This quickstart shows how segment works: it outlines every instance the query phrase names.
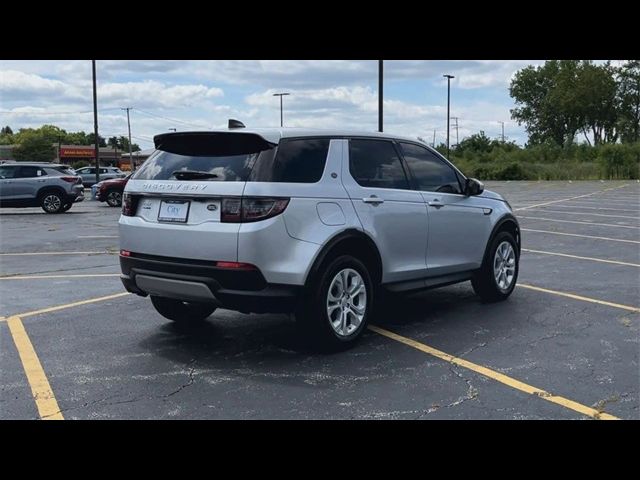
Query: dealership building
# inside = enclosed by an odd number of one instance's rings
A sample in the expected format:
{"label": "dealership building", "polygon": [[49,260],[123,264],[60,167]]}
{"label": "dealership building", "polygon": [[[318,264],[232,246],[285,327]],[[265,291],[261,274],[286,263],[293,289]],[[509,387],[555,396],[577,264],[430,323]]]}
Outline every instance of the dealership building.
{"label": "dealership building", "polygon": [[[57,161],[61,163],[70,165],[79,161],[84,161],[91,164],[95,163],[95,153],[94,146],[74,145],[56,145]],[[99,147],[99,156],[100,164],[106,166],[116,166],[123,170],[130,170],[131,166],[129,154],[121,150],[110,147]],[[136,167],[146,160],[150,154],[155,150],[150,149],[138,152],[133,152],[133,157]]]}
{"label": "dealership building", "polygon": [[[56,158],[51,160],[63,164],[70,165],[81,161],[91,164],[95,164],[95,150],[93,145],[60,145],[55,142],[54,146]],[[112,147],[99,147],[99,156],[100,164],[104,166],[116,166],[123,170],[130,170],[131,166],[129,153]],[[0,148],[0,161],[11,161],[15,160],[12,153],[13,149],[18,145],[2,145]],[[148,149],[137,152],[133,152],[133,158],[136,168],[141,164],[153,153],[154,149]]]}

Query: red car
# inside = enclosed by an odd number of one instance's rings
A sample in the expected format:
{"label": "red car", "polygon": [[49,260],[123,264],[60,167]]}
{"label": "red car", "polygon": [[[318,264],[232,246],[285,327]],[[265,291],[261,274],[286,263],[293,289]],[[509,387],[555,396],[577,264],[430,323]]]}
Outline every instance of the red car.
{"label": "red car", "polygon": [[125,176],[127,177],[105,180],[100,182],[97,186],[96,199],[101,202],[105,202],[112,207],[120,207],[122,204],[122,194],[131,174]]}

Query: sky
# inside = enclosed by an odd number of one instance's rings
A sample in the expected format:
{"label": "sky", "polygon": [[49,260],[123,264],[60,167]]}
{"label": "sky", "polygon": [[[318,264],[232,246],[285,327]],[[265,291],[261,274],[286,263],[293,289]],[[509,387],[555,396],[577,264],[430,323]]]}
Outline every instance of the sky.
{"label": "sky", "polygon": [[[280,119],[279,99],[272,93],[289,92],[290,96],[284,97],[284,127],[340,128],[369,131],[377,131],[377,60],[277,61],[222,60],[216,61],[133,61],[99,60],[97,66],[99,133],[104,137],[127,135],[126,113],[120,108],[131,107],[131,126],[133,141],[145,149],[153,146],[152,137],[174,128],[179,131],[224,128],[229,118],[239,119],[248,127],[278,127]],[[522,144],[528,140],[524,127],[511,120],[510,111],[514,106],[508,92],[509,83],[515,72],[528,65],[540,65],[543,61],[516,60],[424,61],[393,60],[384,62],[384,131],[395,134],[423,138],[430,143],[436,129],[436,143],[446,142],[446,116],[447,84],[443,74],[455,75],[451,85],[451,117],[458,117],[460,139],[482,130],[493,139],[500,136],[503,121],[507,139]],[[20,128],[54,124],[68,131],[93,131],[91,61],[40,61],[0,60],[0,126],[9,125],[15,132]],[[456,129],[451,127],[451,143],[456,144]]]}

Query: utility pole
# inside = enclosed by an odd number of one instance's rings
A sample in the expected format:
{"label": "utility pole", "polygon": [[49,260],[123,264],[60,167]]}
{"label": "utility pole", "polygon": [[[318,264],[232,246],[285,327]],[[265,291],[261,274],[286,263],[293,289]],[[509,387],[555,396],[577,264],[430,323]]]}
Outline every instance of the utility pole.
{"label": "utility pole", "polygon": [[121,108],[121,110],[126,110],[127,114],[128,131],[129,145],[129,151],[130,167],[132,173],[134,170],[134,162],[132,154],[132,141],[131,137],[130,118],[130,113],[129,113],[132,108],[133,107],[127,107],[125,108]]}
{"label": "utility pole", "polygon": [[448,85],[447,92],[447,158],[449,158],[450,150],[450,82],[452,78],[456,78],[453,76],[446,73],[443,77],[447,78]]}
{"label": "utility pole", "polygon": [[379,60],[378,63],[378,131],[383,133],[383,60]]}
{"label": "utility pole", "polygon": [[57,154],[58,158],[57,159],[58,163],[61,163],[61,153],[60,155],[61,149],[61,137],[62,136],[58,135],[58,150]]}
{"label": "utility pole", "polygon": [[459,128],[458,121],[459,117],[452,117],[455,121],[456,137],[456,149],[459,143]]}
{"label": "utility pole", "polygon": [[506,122],[502,121],[497,122],[500,123],[502,126],[502,143],[505,143],[504,128],[505,123]]}
{"label": "utility pole", "polygon": [[119,165],[118,166],[117,149],[117,137],[115,141],[113,147],[114,145],[114,150],[115,166],[118,167]]}
{"label": "utility pole", "polygon": [[280,98],[280,127],[283,127],[283,96],[287,96],[291,94],[287,92],[282,92],[284,93],[276,93],[272,95],[275,96],[279,96]]}
{"label": "utility pole", "polygon": [[436,129],[434,129],[433,132],[433,140],[432,147],[435,148],[436,136]]}
{"label": "utility pole", "polygon": [[94,150],[96,174],[96,183],[100,182],[99,171],[99,142],[98,127],[97,104],[97,99],[96,76],[96,61],[92,59],[92,66],[93,88],[93,98],[94,120],[94,139],[95,141]]}

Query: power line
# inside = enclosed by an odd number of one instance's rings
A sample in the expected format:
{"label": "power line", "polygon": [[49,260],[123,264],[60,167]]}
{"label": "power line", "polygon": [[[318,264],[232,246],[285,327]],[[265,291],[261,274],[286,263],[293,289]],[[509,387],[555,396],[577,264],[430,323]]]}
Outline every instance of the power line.
{"label": "power line", "polygon": [[458,123],[459,117],[450,117],[455,120],[455,122],[454,126],[456,130],[456,148],[459,144],[459,127]]}
{"label": "power line", "polygon": [[[53,112],[47,112],[37,111],[39,112],[22,111],[0,110],[0,114],[26,115],[69,115],[88,114],[92,114],[94,110],[84,111],[75,111]],[[104,111],[115,110],[119,107],[115,107],[113,108],[106,108],[98,109],[98,111]]]}
{"label": "power line", "polygon": [[159,115],[144,111],[137,108],[133,108],[133,110],[146,115],[166,120],[173,122],[180,123],[191,126],[195,126],[199,128],[204,128],[200,125],[188,122]]}

